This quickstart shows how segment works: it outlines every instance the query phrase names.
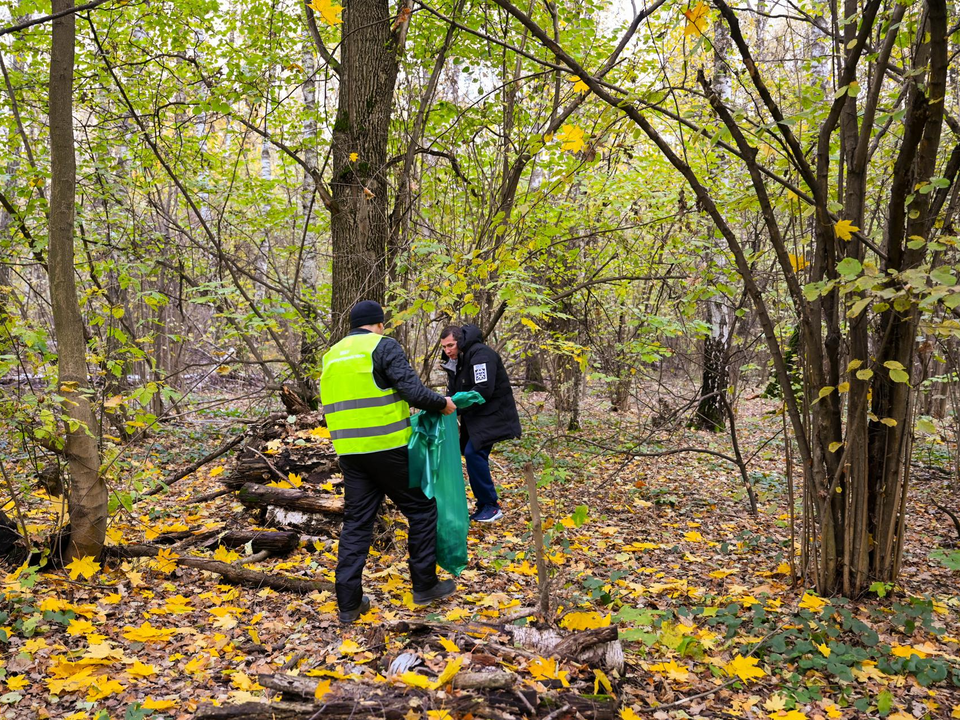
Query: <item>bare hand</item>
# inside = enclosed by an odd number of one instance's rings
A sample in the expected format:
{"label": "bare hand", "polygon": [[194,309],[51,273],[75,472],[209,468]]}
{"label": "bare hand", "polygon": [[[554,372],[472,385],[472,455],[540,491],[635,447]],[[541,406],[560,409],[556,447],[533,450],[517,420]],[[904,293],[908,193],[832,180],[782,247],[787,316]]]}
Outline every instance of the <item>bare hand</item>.
{"label": "bare hand", "polygon": [[443,415],[448,415],[452,414],[456,412],[457,408],[450,397],[446,397],[446,406],[442,412]]}

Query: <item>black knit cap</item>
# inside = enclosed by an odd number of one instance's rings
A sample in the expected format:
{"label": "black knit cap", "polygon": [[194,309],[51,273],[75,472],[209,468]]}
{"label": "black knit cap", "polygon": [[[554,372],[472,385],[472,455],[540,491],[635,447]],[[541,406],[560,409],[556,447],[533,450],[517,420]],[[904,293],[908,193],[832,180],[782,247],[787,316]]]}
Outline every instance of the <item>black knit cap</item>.
{"label": "black knit cap", "polygon": [[350,311],[350,323],[351,329],[367,325],[371,325],[384,322],[385,318],[383,309],[379,303],[371,300],[364,300],[357,303]]}

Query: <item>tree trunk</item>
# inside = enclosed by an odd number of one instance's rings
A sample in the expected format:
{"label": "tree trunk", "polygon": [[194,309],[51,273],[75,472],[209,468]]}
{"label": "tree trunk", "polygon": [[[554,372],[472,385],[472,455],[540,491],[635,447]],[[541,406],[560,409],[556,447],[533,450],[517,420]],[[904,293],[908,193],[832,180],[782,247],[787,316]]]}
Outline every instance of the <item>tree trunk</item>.
{"label": "tree trunk", "polygon": [[[70,558],[99,557],[103,546],[107,516],[107,487],[99,472],[100,461],[96,437],[96,425],[90,402],[90,388],[87,377],[86,346],[74,275],[74,225],[76,178],[72,108],[75,43],[75,16],[70,14],[52,21],[49,96],[49,121],[51,168],[51,193],[49,219],[49,281],[55,332],[57,339],[59,384],[66,399],[63,404],[66,428],[65,450],[72,476],[69,499],[71,533],[67,553]],[[74,0],[53,0],[53,13],[71,10]]]}
{"label": "tree trunk", "polygon": [[387,145],[398,66],[398,37],[391,30],[391,19],[387,0],[352,0],[343,7],[339,100],[332,141],[332,193],[335,205],[331,220],[332,242],[332,318],[333,338],[343,337],[349,328],[349,310],[357,301],[366,299],[384,302],[386,270],[386,249],[389,233],[387,198],[388,184],[384,168],[387,158]]}
{"label": "tree trunk", "polygon": [[[698,405],[692,425],[698,429],[719,432],[725,428],[725,398],[719,394],[727,392],[730,376],[728,363],[730,344],[733,334],[733,314],[720,295],[706,300],[706,314],[710,329],[710,335],[704,339],[702,359],[701,399]],[[713,77],[711,82],[713,89],[725,104],[730,104],[732,93],[727,57],[730,51],[731,40],[728,28],[724,23],[715,23],[713,40],[714,60]],[[727,157],[721,155],[718,175],[720,184],[725,185],[730,162]],[[723,252],[716,254],[719,271],[725,265]]]}

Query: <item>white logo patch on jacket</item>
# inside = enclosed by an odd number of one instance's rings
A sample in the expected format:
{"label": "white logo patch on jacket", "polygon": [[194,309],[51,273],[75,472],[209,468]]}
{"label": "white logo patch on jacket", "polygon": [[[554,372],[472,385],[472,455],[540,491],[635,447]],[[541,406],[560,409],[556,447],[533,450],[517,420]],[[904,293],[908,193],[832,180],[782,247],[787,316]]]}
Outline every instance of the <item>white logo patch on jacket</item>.
{"label": "white logo patch on jacket", "polygon": [[474,382],[476,384],[482,383],[487,381],[487,368],[486,363],[482,363],[473,366]]}

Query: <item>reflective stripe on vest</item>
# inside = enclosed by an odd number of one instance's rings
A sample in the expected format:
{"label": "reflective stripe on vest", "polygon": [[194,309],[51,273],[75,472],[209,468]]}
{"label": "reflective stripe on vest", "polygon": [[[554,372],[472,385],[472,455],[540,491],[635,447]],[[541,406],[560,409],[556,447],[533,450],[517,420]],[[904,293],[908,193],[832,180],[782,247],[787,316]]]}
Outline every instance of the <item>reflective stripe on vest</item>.
{"label": "reflective stripe on vest", "polygon": [[335,345],[324,355],[321,379],[321,400],[335,450],[341,455],[370,453],[406,446],[411,435],[409,407],[394,389],[380,389],[374,380],[372,354],[383,337],[378,334],[369,333],[348,336]]}

